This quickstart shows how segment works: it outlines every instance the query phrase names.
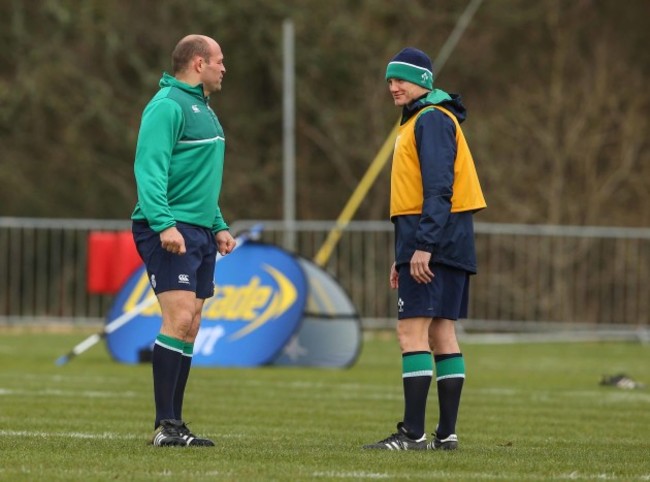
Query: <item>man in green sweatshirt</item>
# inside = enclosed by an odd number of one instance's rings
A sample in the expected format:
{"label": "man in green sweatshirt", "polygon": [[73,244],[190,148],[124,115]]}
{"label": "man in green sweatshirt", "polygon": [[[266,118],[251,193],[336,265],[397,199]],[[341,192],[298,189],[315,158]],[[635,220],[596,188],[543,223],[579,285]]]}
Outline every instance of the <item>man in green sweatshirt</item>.
{"label": "man in green sweatshirt", "polygon": [[214,293],[214,273],[216,254],[227,255],[236,245],[218,205],[224,164],[225,138],[221,125],[209,103],[209,96],[219,91],[225,73],[224,58],[219,44],[211,38],[201,35],[188,35],[179,41],[172,54],[172,75],[164,73],[160,81],[160,89],[144,109],[137,142],[134,168],[138,200],[132,215],[134,240],[147,269],[150,283],[157,296],[162,311],[162,325],[153,348],[153,380],[156,414],[152,442],[153,446],[214,446],[211,440],[198,437],[191,432],[182,418],[183,397],[191,366],[194,342],[199,330],[203,302]]}

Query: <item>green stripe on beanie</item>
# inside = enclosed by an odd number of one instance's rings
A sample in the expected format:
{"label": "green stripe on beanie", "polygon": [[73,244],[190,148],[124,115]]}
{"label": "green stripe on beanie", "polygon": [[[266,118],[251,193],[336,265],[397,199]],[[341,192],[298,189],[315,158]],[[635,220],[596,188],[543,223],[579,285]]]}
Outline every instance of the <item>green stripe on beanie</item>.
{"label": "green stripe on beanie", "polygon": [[430,90],[433,88],[433,75],[431,71],[425,68],[406,63],[393,61],[388,64],[386,72],[386,80],[392,79],[390,78],[405,80]]}
{"label": "green stripe on beanie", "polygon": [[407,81],[432,91],[434,78],[432,62],[426,53],[414,47],[406,47],[396,54],[389,62],[386,73],[386,80],[393,78]]}

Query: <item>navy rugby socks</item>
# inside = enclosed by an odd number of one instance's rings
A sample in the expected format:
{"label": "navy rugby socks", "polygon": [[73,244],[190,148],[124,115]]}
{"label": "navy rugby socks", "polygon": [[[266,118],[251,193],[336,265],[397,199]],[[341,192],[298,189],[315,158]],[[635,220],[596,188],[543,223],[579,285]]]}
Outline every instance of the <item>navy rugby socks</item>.
{"label": "navy rugby socks", "polygon": [[460,353],[435,355],[436,376],[439,406],[439,423],[435,434],[438,438],[443,439],[455,433],[462,389],[465,377],[465,367],[463,355]]}
{"label": "navy rugby socks", "polygon": [[183,353],[181,359],[180,368],[174,396],[174,404],[173,402],[175,419],[182,420],[182,411],[185,389],[189,376],[192,360],[194,344],[185,342]]}
{"label": "navy rugby socks", "polygon": [[174,396],[176,391],[177,381],[179,376],[185,343],[184,341],[160,333],[155,340],[152,356],[154,395],[156,411],[154,430],[159,426],[160,420],[171,419],[175,419],[174,410]]}
{"label": "navy rugby socks", "polygon": [[403,386],[405,405],[405,409],[403,422],[409,433],[414,439],[418,439],[424,434],[425,428],[425,420],[426,404],[429,390],[433,374],[433,360],[430,352],[424,351],[408,352],[402,355]]}

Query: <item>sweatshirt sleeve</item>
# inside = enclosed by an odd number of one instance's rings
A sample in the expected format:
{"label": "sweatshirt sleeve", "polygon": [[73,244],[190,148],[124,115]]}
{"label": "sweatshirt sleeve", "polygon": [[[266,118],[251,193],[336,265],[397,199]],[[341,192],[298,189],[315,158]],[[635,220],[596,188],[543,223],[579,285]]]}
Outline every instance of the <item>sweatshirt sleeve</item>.
{"label": "sweatshirt sleeve", "polygon": [[445,114],[434,109],[421,115],[414,127],[423,185],[423,202],[422,213],[416,235],[416,249],[433,253],[439,247],[442,230],[446,223],[451,211],[451,201],[453,190],[455,160],[457,151],[455,126],[452,120]]}
{"label": "sweatshirt sleeve", "polygon": [[217,211],[212,227],[212,232],[215,234],[220,231],[229,229],[229,227],[225,221],[222,215],[220,208],[217,205]]}
{"label": "sweatshirt sleeve", "polygon": [[168,176],[171,157],[174,147],[179,139],[184,121],[181,108],[176,102],[166,99],[160,99],[150,103],[144,110],[139,131],[136,149],[134,168],[138,200],[139,205],[151,228],[157,233],[177,224],[170,210],[167,196],[168,184]]}

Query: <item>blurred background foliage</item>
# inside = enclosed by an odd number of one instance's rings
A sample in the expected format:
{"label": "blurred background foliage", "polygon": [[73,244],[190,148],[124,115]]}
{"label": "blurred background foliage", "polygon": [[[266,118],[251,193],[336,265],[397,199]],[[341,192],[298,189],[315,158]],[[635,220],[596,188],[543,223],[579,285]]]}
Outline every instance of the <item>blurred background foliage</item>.
{"label": "blurred background foliage", "polygon": [[[227,132],[226,176],[221,203],[226,219],[280,219],[282,212],[282,21],[292,17],[295,26],[297,111],[296,132],[298,219],[335,219],[396,121],[399,113],[393,106],[383,77],[387,61],[403,46],[417,46],[435,58],[468,2],[457,0],[235,0],[231,1],[129,0],[1,0],[0,15],[0,216],[19,216],[128,219],[135,201],[133,157],[141,111],[156,89],[162,71],[170,69],[170,54],[177,41],[187,33],[204,33],[217,39],[224,51],[227,70],[222,92],[212,97],[212,104]],[[464,128],[477,163],[489,206],[480,216],[480,221],[635,226],[650,225],[649,106],[650,1],[644,0],[488,0],[483,3],[436,81],[438,88],[461,94],[469,114]],[[355,219],[388,219],[389,171],[386,167],[362,205]]]}

